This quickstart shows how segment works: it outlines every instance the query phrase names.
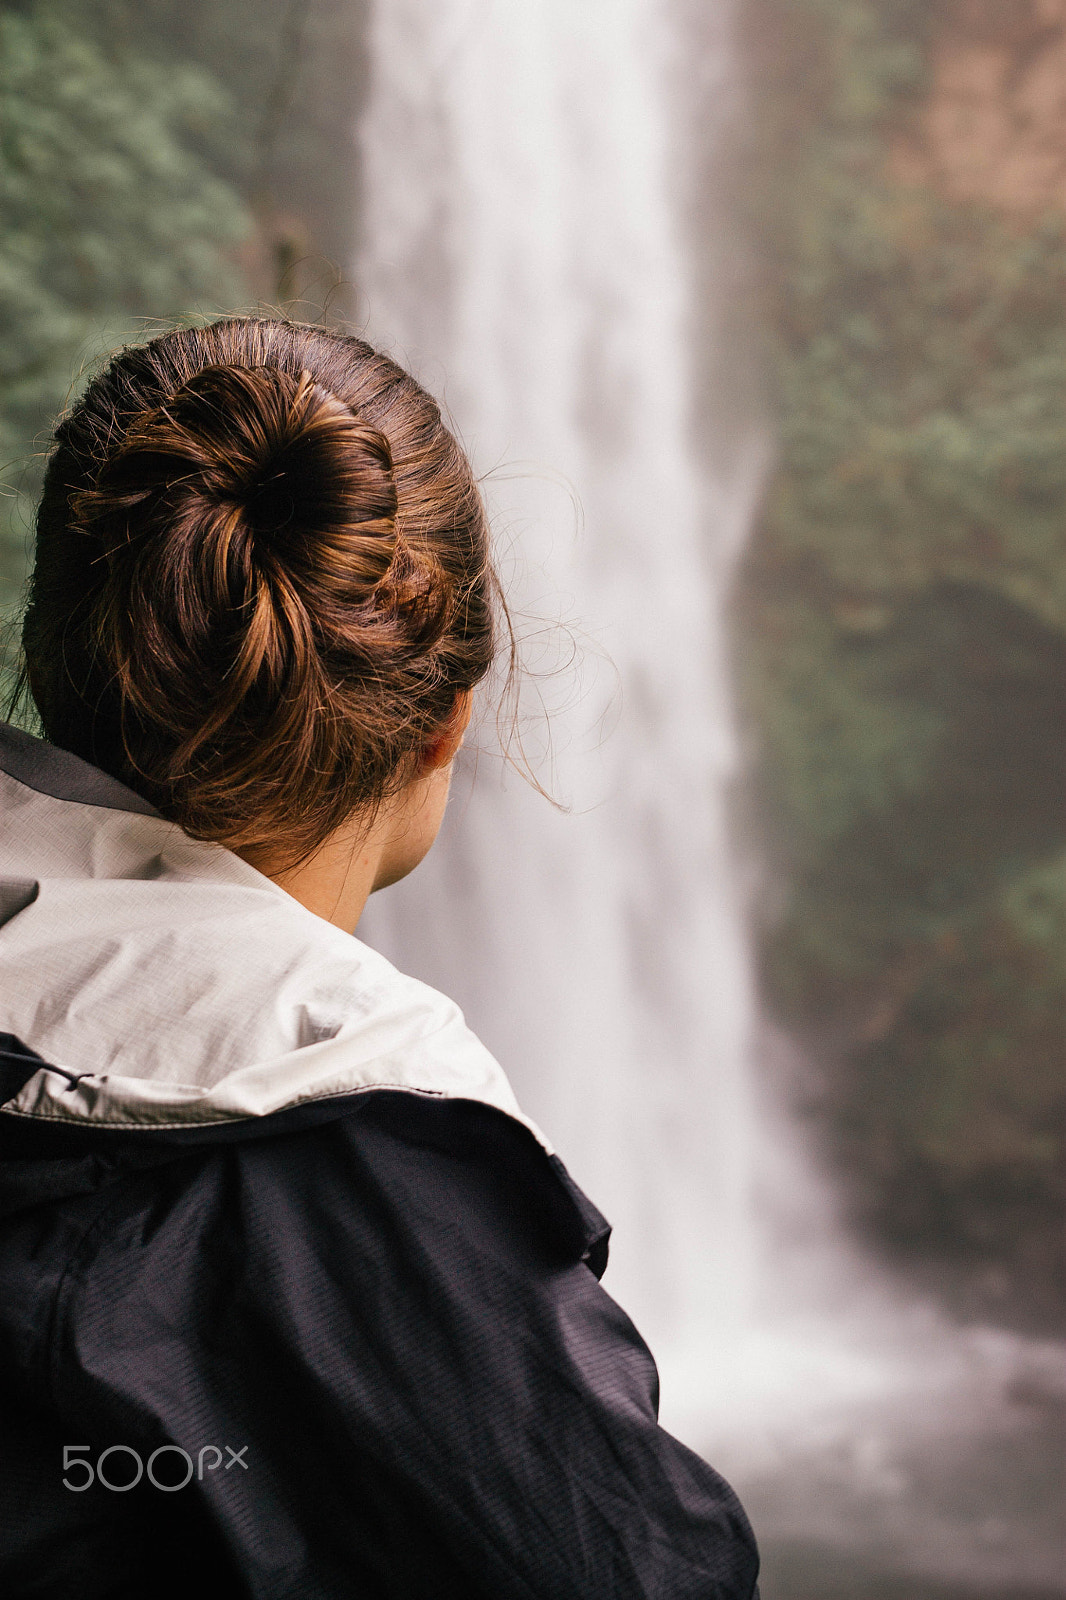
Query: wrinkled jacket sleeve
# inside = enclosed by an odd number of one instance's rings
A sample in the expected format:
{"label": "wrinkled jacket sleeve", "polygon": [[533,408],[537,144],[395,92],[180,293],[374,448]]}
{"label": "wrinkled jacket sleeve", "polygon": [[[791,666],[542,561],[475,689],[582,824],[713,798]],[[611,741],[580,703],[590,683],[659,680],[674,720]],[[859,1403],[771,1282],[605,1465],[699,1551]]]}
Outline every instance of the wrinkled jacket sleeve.
{"label": "wrinkled jacket sleeve", "polygon": [[161,1186],[158,1172],[142,1176],[150,1217],[134,1183],[92,1264],[69,1289],[62,1322],[71,1403],[101,1431],[121,1414],[128,1436],[167,1437],[195,1456],[204,1446],[248,1447],[236,1469],[207,1471],[198,1489],[253,1595],[488,1600],[752,1600],[757,1562],[750,1527],[732,1491],[712,1469],[657,1426],[655,1365],[632,1324],[600,1286],[539,1149],[522,1128],[484,1107],[411,1109],[412,1096],[381,1096],[356,1114],[323,1126],[189,1156]]}

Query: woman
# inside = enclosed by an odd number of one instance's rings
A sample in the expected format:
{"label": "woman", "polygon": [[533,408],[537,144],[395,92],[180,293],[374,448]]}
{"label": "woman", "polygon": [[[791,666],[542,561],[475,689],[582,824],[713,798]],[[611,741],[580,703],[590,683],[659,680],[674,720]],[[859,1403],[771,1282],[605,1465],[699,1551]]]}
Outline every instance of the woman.
{"label": "woman", "polygon": [[221,1591],[237,1596],[730,1600],[753,1595],[757,1565],[749,1525],[726,1483],[657,1426],[655,1366],[633,1327],[600,1287],[609,1229],[517,1107],[504,1076],[447,999],[402,975],[351,936],[368,894],[414,868],[436,836],[473,689],[493,662],[495,589],[482,504],[468,464],[432,401],[404,371],[360,341],[277,320],[231,319],[122,352],[58,426],[39,513],[36,562],[23,633],[24,675],[48,742],[6,728],[0,741],[0,1445],[0,1590],[8,1597],[113,1597]]}

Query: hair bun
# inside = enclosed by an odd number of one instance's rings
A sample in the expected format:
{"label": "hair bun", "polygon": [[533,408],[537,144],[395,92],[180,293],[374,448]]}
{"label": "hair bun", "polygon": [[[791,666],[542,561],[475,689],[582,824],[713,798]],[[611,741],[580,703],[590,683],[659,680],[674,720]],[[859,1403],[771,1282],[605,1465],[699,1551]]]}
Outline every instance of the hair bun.
{"label": "hair bun", "polygon": [[106,459],[93,488],[74,497],[75,518],[100,539],[112,560],[154,534],[172,543],[196,544],[222,583],[221,603],[241,603],[253,566],[273,565],[270,555],[323,575],[322,558],[343,592],[335,596],[350,603],[366,597],[386,575],[395,552],[397,495],[387,439],[304,372],[296,376],[268,367],[208,366],[156,408],[135,419],[118,448]]}
{"label": "hair bun", "polygon": [[227,724],[254,714],[285,741],[294,716],[324,714],[332,696],[324,659],[344,637],[363,640],[363,653],[390,648],[390,619],[397,611],[395,574],[397,493],[388,441],[307,373],[220,365],[204,367],[158,406],[136,417],[118,446],[105,458],[93,486],[70,497],[73,523],[100,545],[109,570],[100,637],[103,654],[131,710],[147,724],[167,705],[173,730],[181,732],[167,767],[174,774],[196,765]]}

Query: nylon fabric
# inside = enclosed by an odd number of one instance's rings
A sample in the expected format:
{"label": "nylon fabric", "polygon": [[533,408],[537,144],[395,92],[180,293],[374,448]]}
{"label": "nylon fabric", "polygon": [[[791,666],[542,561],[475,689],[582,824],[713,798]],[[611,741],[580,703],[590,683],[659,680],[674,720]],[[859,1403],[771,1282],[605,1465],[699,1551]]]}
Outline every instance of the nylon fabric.
{"label": "nylon fabric", "polygon": [[[69,1541],[100,1560],[94,1506],[107,1530],[104,1596],[153,1579],[178,1537],[170,1496],[67,1495],[60,1487],[60,1440],[89,1443],[91,1457],[117,1440],[145,1457],[165,1440],[196,1456],[212,1443],[247,1446],[247,1471],[209,1473],[183,1493],[198,1561],[219,1558],[234,1576],[231,1592],[263,1599],[380,1596],[400,1600],[593,1600],[749,1600],[755,1583],[755,1549],[744,1514],[722,1478],[657,1426],[655,1365],[635,1329],[590,1272],[594,1208],[571,1206],[551,1159],[521,1125],[486,1106],[382,1094],[357,1100],[333,1123],[258,1141],[184,1147],[157,1135],[124,1138],[63,1204],[24,1210],[0,1234],[5,1388],[16,1372],[26,1423],[0,1466],[0,1504],[19,1506],[18,1524],[0,1523],[0,1572],[7,1594],[67,1595]],[[23,1136],[92,1145],[93,1133],[6,1124],[7,1157]],[[28,1450],[36,1489],[32,1505],[6,1479],[21,1475]],[[53,1263],[51,1315],[41,1315],[41,1260]],[[28,1569],[39,1587],[18,1587]]]}

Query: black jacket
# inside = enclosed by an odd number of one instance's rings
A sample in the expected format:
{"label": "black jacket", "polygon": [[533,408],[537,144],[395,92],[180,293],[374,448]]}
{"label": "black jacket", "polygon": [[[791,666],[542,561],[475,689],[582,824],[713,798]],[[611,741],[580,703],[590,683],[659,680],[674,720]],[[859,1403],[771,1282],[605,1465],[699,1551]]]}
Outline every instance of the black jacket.
{"label": "black jacket", "polygon": [[[746,1517],[723,1479],[657,1426],[655,1365],[631,1323],[600,1286],[609,1229],[512,1102],[505,1084],[447,1003],[290,902],[228,853],[193,844],[92,768],[7,731],[0,746],[0,1094],[0,1595],[78,1600],[223,1592],[234,1597],[393,1600],[750,1600],[758,1561]],[[267,983],[272,1023],[218,1015],[204,976],[223,948],[259,1006]],[[245,914],[271,938],[227,946]],[[241,1027],[257,1035],[251,1061],[241,1055]],[[49,876],[58,837],[66,876]]]}

